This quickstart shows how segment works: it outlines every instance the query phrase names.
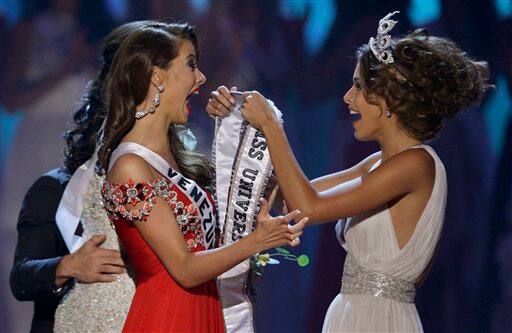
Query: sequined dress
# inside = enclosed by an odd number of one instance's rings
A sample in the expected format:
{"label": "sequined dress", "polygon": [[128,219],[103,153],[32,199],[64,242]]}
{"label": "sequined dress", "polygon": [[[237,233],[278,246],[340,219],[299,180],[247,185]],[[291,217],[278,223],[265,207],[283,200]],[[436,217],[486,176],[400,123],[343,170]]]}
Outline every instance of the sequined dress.
{"label": "sequined dress", "polygon": [[[446,174],[442,162],[431,147],[424,145],[412,147],[416,149],[425,149],[435,160],[435,180],[431,196],[421,216],[409,241],[403,248],[399,249],[390,212],[387,207],[339,221],[336,227],[337,236],[347,253],[342,281],[341,291],[332,302],[327,312],[323,326],[323,332],[423,332],[422,325],[414,303],[414,284],[426,269],[432,258],[441,233],[445,210],[447,190]],[[372,169],[380,165],[380,160]]]}
{"label": "sequined dress", "polygon": [[[136,183],[130,180],[127,184],[115,184],[106,182],[103,188],[103,193],[106,207],[135,272],[136,278],[136,292],[122,332],[224,332],[224,323],[216,283],[212,280],[190,289],[185,289],[177,284],[135,226],[134,223],[148,223],[147,219],[157,197],[164,199],[173,212],[190,252],[196,252],[205,250],[200,220],[196,207],[180,188],[163,176],[158,180]],[[140,209],[128,209],[130,204],[134,205],[140,202],[144,203]],[[210,195],[207,200],[213,201]]]}
{"label": "sequined dress", "polygon": [[[56,311],[54,328],[54,332],[120,332],[123,326],[135,292],[135,285],[133,279],[125,273],[117,275],[116,282],[87,284],[77,282],[71,291],[66,294]],[[88,239],[95,234],[104,234],[108,237],[101,247],[121,251],[120,245],[116,233],[112,227],[103,203],[101,191],[103,183],[103,178],[95,174],[91,180],[83,198],[83,211],[81,220],[83,225],[83,238]]]}

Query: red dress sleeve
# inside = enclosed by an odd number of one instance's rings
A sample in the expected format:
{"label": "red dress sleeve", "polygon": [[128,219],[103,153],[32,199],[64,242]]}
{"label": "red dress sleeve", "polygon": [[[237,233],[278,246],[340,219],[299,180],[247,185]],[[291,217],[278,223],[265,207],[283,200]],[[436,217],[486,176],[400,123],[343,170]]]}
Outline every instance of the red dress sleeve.
{"label": "red dress sleeve", "polygon": [[156,201],[157,197],[161,197],[174,208],[177,205],[176,192],[172,190],[172,184],[166,178],[163,178],[152,181],[151,180],[140,183],[136,183],[130,178],[126,184],[115,184],[110,182],[106,182],[102,190],[102,194],[105,202],[105,207],[110,217],[116,220],[120,218],[124,218],[130,221],[146,221]]}
{"label": "red dress sleeve", "polygon": [[102,193],[107,213],[112,223],[115,224],[118,220],[134,222],[146,221],[158,197],[162,198],[169,206],[183,235],[189,249],[194,252],[205,249],[202,243],[202,237],[201,220],[195,206],[191,203],[185,204],[183,200],[185,199],[183,194],[179,197],[180,190],[166,178],[163,178],[152,181],[148,181],[137,183],[130,178],[126,184],[117,184],[106,181],[103,186]]}

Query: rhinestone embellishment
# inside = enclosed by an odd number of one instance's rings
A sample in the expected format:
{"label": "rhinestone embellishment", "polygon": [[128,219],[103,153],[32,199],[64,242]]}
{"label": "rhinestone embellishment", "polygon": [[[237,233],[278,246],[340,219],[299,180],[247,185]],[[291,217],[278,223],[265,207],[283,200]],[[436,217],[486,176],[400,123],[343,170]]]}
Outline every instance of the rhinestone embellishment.
{"label": "rhinestone embellishment", "polygon": [[[182,233],[188,247],[191,252],[201,251],[206,249],[203,243],[204,237],[203,229],[201,227],[201,219],[194,204],[193,203],[187,204],[177,198],[179,189],[166,178],[162,178],[155,181],[148,181],[141,183],[136,183],[130,178],[126,184],[118,185],[105,181],[102,189],[102,193],[105,203],[105,207],[111,222],[115,223],[121,220],[128,222],[146,221],[150,214],[151,210],[156,202],[157,197],[161,197],[169,206],[174,214],[177,223]],[[142,206],[127,208],[126,205],[136,206],[142,202]]]}
{"label": "rhinestone embellishment", "polygon": [[388,49],[391,45],[392,41],[391,35],[387,34],[391,31],[398,21],[391,20],[390,18],[394,15],[399,13],[399,11],[395,11],[386,15],[386,16],[379,21],[379,25],[376,38],[370,37],[369,41],[369,45],[370,49],[376,58],[381,62],[386,64],[390,64],[394,62],[391,50]]}
{"label": "rhinestone embellishment", "polygon": [[135,118],[137,119],[141,119],[142,118],[148,114],[153,114],[156,112],[156,108],[160,105],[160,95],[164,90],[164,86],[160,84],[157,88],[158,91],[156,95],[153,97],[152,102],[152,106],[147,110],[144,109],[136,112],[135,114]]}
{"label": "rhinestone embellishment", "polygon": [[380,297],[384,297],[395,301],[407,303],[413,303],[415,296],[415,287],[413,283],[401,279],[375,272],[370,271],[362,267],[358,264],[350,253],[348,253],[345,262],[342,280],[341,293],[346,294],[361,294]]}

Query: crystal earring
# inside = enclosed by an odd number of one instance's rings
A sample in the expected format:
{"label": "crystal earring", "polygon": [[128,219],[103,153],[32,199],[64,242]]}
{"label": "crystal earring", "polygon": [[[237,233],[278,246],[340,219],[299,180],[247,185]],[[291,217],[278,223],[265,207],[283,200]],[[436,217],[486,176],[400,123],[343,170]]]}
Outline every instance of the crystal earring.
{"label": "crystal earring", "polygon": [[386,114],[387,117],[390,118],[391,118],[391,113],[390,109],[387,109]]}
{"label": "crystal earring", "polygon": [[140,119],[146,116],[148,113],[153,114],[155,113],[156,109],[160,104],[160,95],[165,89],[163,85],[159,85],[157,88],[158,91],[152,100],[152,106],[147,110],[144,109],[136,112],[135,115],[135,119]]}

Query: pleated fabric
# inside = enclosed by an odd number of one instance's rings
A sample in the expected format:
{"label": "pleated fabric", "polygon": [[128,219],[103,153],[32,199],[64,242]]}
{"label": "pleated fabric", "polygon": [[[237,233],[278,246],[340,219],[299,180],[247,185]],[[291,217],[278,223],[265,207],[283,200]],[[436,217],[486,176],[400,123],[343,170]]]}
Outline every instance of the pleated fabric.
{"label": "pleated fabric", "polygon": [[[421,216],[409,241],[403,248],[399,249],[390,212],[387,207],[339,221],[336,227],[337,236],[344,249],[353,256],[359,265],[371,271],[394,277],[414,283],[426,269],[433,256],[440,237],[445,213],[447,190],[446,172],[443,164],[433,149],[426,145],[418,145],[410,149],[425,149],[433,158],[435,162],[435,181],[431,196]],[[323,332],[423,332],[422,325],[414,303],[404,303],[382,297],[368,295],[338,294],[327,311],[323,327]],[[378,167],[380,161],[372,168]]]}

